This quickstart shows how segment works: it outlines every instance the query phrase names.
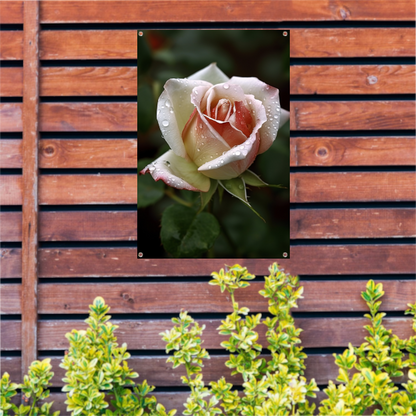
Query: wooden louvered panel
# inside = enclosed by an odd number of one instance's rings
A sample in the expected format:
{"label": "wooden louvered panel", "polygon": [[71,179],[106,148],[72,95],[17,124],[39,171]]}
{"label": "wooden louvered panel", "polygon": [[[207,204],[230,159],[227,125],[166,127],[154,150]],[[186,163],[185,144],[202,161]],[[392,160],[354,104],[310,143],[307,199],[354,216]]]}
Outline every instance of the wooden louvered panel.
{"label": "wooden louvered panel", "polygon": [[290,165],[294,167],[313,166],[400,166],[413,166],[416,162],[416,142],[415,137],[303,137],[291,138],[290,145]]}
{"label": "wooden louvered panel", "polygon": [[384,208],[380,209],[372,208],[346,209],[338,208],[340,209],[297,209],[291,210],[290,217],[291,232],[290,233],[291,239],[313,239],[362,238],[367,238],[371,235],[374,238],[383,238],[416,237],[416,217],[414,208]]}
{"label": "wooden louvered panel", "polygon": [[[300,337],[304,348],[347,347],[349,342],[356,347],[363,342],[368,333],[363,327],[369,322],[367,318],[295,318],[295,325],[303,329]],[[130,350],[164,350],[166,345],[161,338],[160,333],[172,327],[172,321],[159,319],[151,320],[125,320],[113,320],[114,325],[118,325],[117,336],[119,344],[126,342]],[[86,329],[86,324],[80,320],[41,320],[38,326],[38,350],[65,350],[70,346],[64,335],[75,328],[80,329]],[[20,321],[8,320],[0,323],[2,336],[1,341],[2,350],[12,351],[20,349]],[[206,349],[223,349],[220,345],[226,338],[218,334],[217,327],[222,324],[220,319],[203,320],[197,319],[198,324],[207,326],[201,338]],[[401,338],[409,338],[412,334],[412,319],[408,318],[384,318],[383,325]],[[262,325],[258,327],[259,343],[265,345],[265,336],[266,326]]]}
{"label": "wooden louvered panel", "polygon": [[[225,295],[220,295],[218,287],[208,285],[207,282],[175,282],[170,283],[84,283],[80,292],[78,283],[56,283],[39,285],[39,314],[84,314],[88,309],[97,292],[110,304],[112,313],[170,313],[175,314],[182,308],[192,313],[202,313],[208,310],[217,313],[232,313],[232,305]],[[367,312],[368,308],[361,297],[361,292],[365,290],[365,281],[360,282],[352,281],[306,281],[301,283],[304,288],[304,298],[299,300],[297,312]],[[409,308],[407,304],[412,302],[416,296],[416,284],[411,281],[392,281],[382,281],[385,294],[382,300],[382,311],[403,311]],[[253,312],[268,312],[268,301],[258,294],[264,287],[264,282],[252,282],[250,288],[243,291],[236,291],[236,302],[247,307]],[[20,314],[20,284],[7,284],[2,286],[1,297],[1,314]],[[165,298],[169,298],[169,302],[163,302]],[[322,297],[328,300],[323,304]],[[347,297],[348,303],[343,302]]]}
{"label": "wooden louvered panel", "polygon": [[395,94],[399,93],[406,94],[413,94],[416,92],[415,87],[415,65],[409,65],[300,65],[290,66],[290,90],[291,94]]}

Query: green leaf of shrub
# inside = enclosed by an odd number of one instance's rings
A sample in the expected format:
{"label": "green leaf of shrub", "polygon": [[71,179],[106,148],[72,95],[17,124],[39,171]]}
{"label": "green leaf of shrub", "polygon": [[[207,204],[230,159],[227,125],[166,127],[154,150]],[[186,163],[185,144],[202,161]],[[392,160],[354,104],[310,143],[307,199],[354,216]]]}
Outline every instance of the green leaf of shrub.
{"label": "green leaf of shrub", "polygon": [[161,235],[161,240],[165,250],[174,257],[188,257],[195,258],[200,256],[212,247],[220,232],[220,227],[217,220],[212,214],[204,212],[198,214],[196,211],[191,208],[181,205],[172,205],[165,210],[162,216]]}
{"label": "green leaf of shrub", "polygon": [[[164,183],[161,181],[155,181],[149,173],[145,175],[138,175],[138,208],[143,208],[153,204],[163,197],[164,193]],[[147,165],[152,162],[152,159],[141,159],[138,163],[138,171],[140,171]]]}

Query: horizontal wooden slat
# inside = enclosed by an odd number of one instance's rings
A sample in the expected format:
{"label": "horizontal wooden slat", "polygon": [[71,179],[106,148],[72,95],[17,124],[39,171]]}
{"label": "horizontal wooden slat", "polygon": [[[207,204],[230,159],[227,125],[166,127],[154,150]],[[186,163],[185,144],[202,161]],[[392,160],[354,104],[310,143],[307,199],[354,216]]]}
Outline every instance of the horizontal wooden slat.
{"label": "horizontal wooden slat", "polygon": [[44,31],[40,33],[40,59],[47,60],[51,60],[80,59],[84,60],[99,59],[137,59],[137,30],[59,30],[57,31]]}
{"label": "horizontal wooden slat", "polygon": [[47,2],[41,4],[41,23],[72,22],[165,22],[224,21],[286,21],[366,20],[408,20],[414,18],[415,10],[414,2],[407,0],[397,0],[394,4],[371,0],[364,2],[357,0],[350,0],[345,5],[333,0],[315,0],[312,5],[309,0],[301,0],[276,3],[272,0],[256,0],[255,2],[246,0],[231,0],[226,3],[212,0],[194,1],[180,0],[175,2],[174,10],[170,0],[123,1],[122,8],[119,2],[114,1],[62,1],[53,6]]}
{"label": "horizontal wooden slat", "polygon": [[0,272],[0,278],[12,278],[21,277],[22,270],[21,267],[21,249],[13,248],[0,248],[0,259],[1,263]]}
{"label": "horizontal wooden slat", "polygon": [[415,137],[343,137],[336,138],[328,137],[299,137],[290,139],[290,165],[294,167],[303,166],[409,166],[416,164],[416,142]]}
{"label": "horizontal wooden slat", "polygon": [[129,174],[107,174],[99,175],[44,175],[40,177],[39,194],[39,200],[41,205],[55,205],[68,204],[72,205],[83,204],[133,204],[137,202],[137,176]]}
{"label": "horizontal wooden slat", "polygon": [[17,242],[22,241],[22,212],[0,212],[0,242]]}
{"label": "horizontal wooden slat", "polygon": [[[303,330],[300,336],[303,348],[347,347],[349,342],[356,347],[363,342],[368,333],[363,327],[369,323],[367,318],[295,318],[295,325]],[[116,334],[119,344],[126,342],[130,350],[164,350],[166,346],[159,334],[173,326],[170,320],[112,320],[113,324],[118,325]],[[48,350],[65,350],[70,346],[64,335],[74,329],[85,329],[86,325],[83,321],[75,320],[62,320],[46,321],[40,320],[38,327],[38,347],[39,351]],[[1,349],[5,351],[20,350],[21,346],[20,335],[21,321],[4,320],[0,322],[1,330]],[[217,328],[221,324],[221,320],[214,319],[210,320],[198,320],[199,324],[207,326],[202,337],[206,349],[223,349],[220,345],[226,338],[218,334]],[[391,329],[396,335],[403,339],[412,336],[411,318],[384,318],[383,323],[387,329]],[[259,344],[266,345],[265,333],[266,327],[262,324],[258,328]]]}
{"label": "horizontal wooden slat", "polygon": [[137,96],[137,67],[43,67],[40,73],[40,96],[110,96],[114,95],[119,96]]}
{"label": "horizontal wooden slat", "polygon": [[[40,249],[40,264],[39,277],[113,276],[206,276],[230,263],[238,263],[248,267],[251,273],[262,275],[268,274],[268,268],[273,260],[235,259],[231,260],[217,259],[203,259],[190,262],[186,260],[152,259],[142,259],[138,262],[136,249],[125,248],[103,249]],[[321,245],[317,246],[291,246],[291,259],[278,259],[279,264],[292,274],[342,274],[413,273],[415,269],[415,251],[413,245],[364,245],[330,246]]]}
{"label": "horizontal wooden slat", "polygon": [[[353,29],[291,29],[290,57],[294,58],[313,57],[366,57],[370,56],[379,57],[389,56],[394,57],[409,57],[414,56],[415,44],[415,30],[411,28],[355,28]],[[40,38],[40,58],[45,60],[86,59],[137,59],[137,30],[67,30],[57,31],[42,31]]]}
{"label": "horizontal wooden slat", "polygon": [[[23,31],[2,31],[1,34],[2,37],[0,49],[0,60],[23,60]],[[3,1],[0,3],[4,3]]]}
{"label": "horizontal wooden slat", "polygon": [[[112,241],[137,240],[137,211],[73,211],[69,212],[61,211],[56,212],[50,211],[43,211],[39,213],[39,228],[38,226],[39,241]],[[0,212],[0,241],[17,242],[22,240],[22,216],[21,212]]]}
{"label": "horizontal wooden slat", "polygon": [[2,175],[0,179],[0,200],[2,205],[22,205],[22,175]]}
{"label": "horizontal wooden slat", "polygon": [[[202,313],[207,311],[221,313],[232,313],[232,306],[228,296],[220,294],[219,288],[204,282],[180,283],[80,283],[43,284],[39,285],[39,314],[85,313],[99,292],[111,309],[111,313],[175,313],[183,308],[191,313]],[[365,290],[366,282],[346,281],[306,281],[301,283],[304,288],[304,298],[299,300],[297,312],[336,312],[367,311],[368,309],[361,297],[361,292]],[[416,297],[416,286],[414,281],[384,281],[383,285],[385,293],[380,310],[387,311],[403,311],[409,308],[407,304],[412,302]],[[264,288],[264,282],[252,282],[250,288],[236,292],[236,301],[242,306],[248,307],[252,312],[268,312],[268,302],[258,292]],[[17,289],[13,287],[10,291],[15,293]],[[12,285],[4,285],[6,289]],[[343,302],[347,298],[349,302]]]}
{"label": "horizontal wooden slat", "polygon": [[291,30],[290,56],[294,58],[331,57],[385,57],[389,56],[400,57],[412,57],[415,53],[415,29],[411,28],[354,28],[352,29],[299,29]]}
{"label": "horizontal wooden slat", "polygon": [[137,131],[137,104],[128,102],[124,103],[41,103],[40,110],[39,130],[52,132],[57,131]]}
{"label": "horizontal wooden slat", "polygon": [[[262,260],[248,259],[207,259],[193,260],[145,259],[137,260],[137,250],[133,248],[82,248],[78,249],[39,249],[39,277],[88,277],[171,276],[209,276],[213,271],[217,271],[226,264],[241,264],[248,268],[250,272],[259,275],[268,275],[268,268],[273,261],[269,259]],[[385,245],[360,245],[341,245],[291,246],[291,259],[279,259],[278,263],[289,273],[303,275],[382,274],[408,274],[415,273],[416,255],[414,245],[409,244]],[[0,254],[2,261],[1,278],[21,277],[21,249],[0,249]]]}
{"label": "horizontal wooden slat", "polygon": [[[183,367],[173,369],[170,363],[166,363],[168,356],[160,355],[156,356],[132,356],[127,362],[129,367],[134,371],[139,372],[139,378],[135,382],[139,381],[147,380],[148,384],[160,387],[171,387],[183,385],[180,377],[187,374]],[[308,379],[314,378],[318,385],[326,385],[330,379],[337,384],[336,378],[339,376],[339,367],[336,366],[332,354],[310,354],[305,360],[306,369],[304,376]],[[242,377],[238,375],[231,376],[231,369],[226,368],[225,363],[229,358],[228,356],[221,356],[211,355],[209,360],[204,360],[203,377],[206,384],[212,381],[216,381],[224,376],[226,380],[234,385],[242,385]],[[2,372],[9,372],[12,382],[21,382],[21,374],[15,368],[19,369],[21,361],[21,357],[1,357]],[[51,360],[52,370],[55,374],[51,380],[52,386],[57,387],[63,386],[62,378],[64,378],[66,370],[59,367],[63,357],[53,357],[52,355]],[[393,379],[396,383],[405,382],[409,378],[405,375],[401,377]],[[271,355],[261,355],[262,358],[269,359]]]}
{"label": "horizontal wooden slat", "polygon": [[291,239],[311,239],[334,238],[379,238],[416,237],[416,211],[411,208],[400,208],[394,209],[386,208],[378,209],[368,208],[362,209],[295,209],[290,211],[290,235]]}
{"label": "horizontal wooden slat", "polygon": [[20,103],[0,103],[0,132],[22,132],[22,111],[23,105]]}
{"label": "horizontal wooden slat", "polygon": [[40,141],[39,158],[39,164],[41,168],[133,168],[137,167],[137,139],[61,139],[44,139]]}
{"label": "horizontal wooden slat", "polygon": [[[132,168],[137,166],[137,139],[43,139],[40,141],[39,156],[39,162],[40,168]],[[22,150],[21,148],[22,140],[16,139],[5,139],[0,141],[0,168],[22,168]]]}
{"label": "horizontal wooden slat", "polygon": [[[132,204],[137,202],[137,176],[130,174],[98,174],[96,175],[42,175],[39,179],[39,203],[42,205],[56,205],[99,204]],[[21,184],[21,176],[12,175],[3,176],[0,185],[0,190],[1,200],[3,205],[22,205]]]}
{"label": "horizontal wooden slat", "polygon": [[10,380],[16,383],[20,383],[24,380],[22,380],[21,369],[21,357],[9,356],[10,357],[5,356],[1,356],[3,357],[0,357],[0,366],[2,370],[3,375],[5,371],[6,372],[10,375]]}
{"label": "horizontal wooden slat", "polygon": [[339,172],[332,173],[292,173],[290,176],[290,201],[296,203],[316,202],[367,201],[414,201],[416,194],[416,176],[414,172]]}
{"label": "horizontal wooden slat", "polygon": [[22,0],[18,1],[0,1],[0,24],[14,24],[23,23],[23,1]]}
{"label": "horizontal wooden slat", "polygon": [[339,65],[335,66],[331,65],[300,65],[290,67],[290,90],[291,94],[396,94],[400,93],[405,94],[413,94],[416,92],[415,81],[415,65]]}
{"label": "horizontal wooden slat", "polygon": [[39,239],[41,241],[129,241],[137,239],[137,211],[73,211],[71,212],[40,212]]}
{"label": "horizontal wooden slat", "polygon": [[316,101],[292,101],[290,104],[291,113],[290,124],[290,129],[294,131],[311,130],[394,130],[415,129],[415,114],[416,108],[415,101]]}
{"label": "horizontal wooden slat", "polygon": [[21,314],[21,284],[5,284],[0,287],[1,302],[0,307],[0,314],[6,315],[13,314]]}
{"label": "horizontal wooden slat", "polygon": [[23,94],[23,68],[19,67],[4,67],[0,69],[0,97],[21,97]]}
{"label": "horizontal wooden slat", "polygon": [[22,139],[0,139],[0,168],[22,168]]}
{"label": "horizontal wooden slat", "polygon": [[0,334],[1,332],[0,347],[1,351],[12,351],[21,350],[21,321],[15,320],[0,320]]}

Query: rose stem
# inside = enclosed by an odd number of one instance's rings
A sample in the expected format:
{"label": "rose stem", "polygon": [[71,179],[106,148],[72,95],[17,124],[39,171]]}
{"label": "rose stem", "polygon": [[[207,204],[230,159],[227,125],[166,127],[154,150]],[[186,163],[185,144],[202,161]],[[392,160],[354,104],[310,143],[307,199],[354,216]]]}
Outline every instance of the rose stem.
{"label": "rose stem", "polygon": [[165,189],[164,193],[172,199],[177,202],[183,205],[188,207],[192,207],[192,203],[186,201],[181,198],[175,194],[171,188],[167,189]]}

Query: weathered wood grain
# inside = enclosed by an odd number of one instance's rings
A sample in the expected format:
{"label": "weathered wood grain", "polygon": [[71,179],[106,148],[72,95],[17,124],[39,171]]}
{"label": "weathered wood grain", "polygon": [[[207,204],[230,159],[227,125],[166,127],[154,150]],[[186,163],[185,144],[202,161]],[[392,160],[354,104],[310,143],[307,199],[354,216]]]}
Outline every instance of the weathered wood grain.
{"label": "weathered wood grain", "polygon": [[393,130],[415,129],[415,113],[416,109],[415,102],[411,101],[343,101],[323,102],[292,101],[290,105],[291,112],[290,125],[290,129],[294,131],[311,130]]}
{"label": "weathered wood grain", "polygon": [[290,174],[290,201],[298,203],[314,202],[355,201],[414,201],[416,194],[416,176],[414,172],[356,172],[306,173],[298,173]]}
{"label": "weathered wood grain", "polygon": [[0,70],[0,97],[21,97],[23,94],[23,68],[17,67],[2,67]]}
{"label": "weathered wood grain", "polygon": [[18,242],[22,240],[22,212],[0,212],[0,242]]}
{"label": "weathered wood grain", "polygon": [[[268,275],[268,268],[273,261],[269,259],[262,260],[250,259],[202,259],[194,261],[174,259],[145,259],[137,260],[137,250],[133,248],[106,248],[94,249],[82,248],[78,249],[40,249],[40,277],[79,277],[154,276],[209,276],[213,271],[217,271],[226,264],[240,264],[248,268],[250,272],[259,275]],[[332,275],[353,274],[390,274],[415,273],[416,254],[413,245],[407,244],[357,245],[337,245],[291,246],[290,259],[279,259],[277,263],[288,272],[294,274]],[[13,275],[18,272],[13,270]]]}
{"label": "weathered wood grain", "polygon": [[[2,31],[1,35],[2,39],[0,49],[0,60],[23,60],[23,31],[19,31]],[[0,4],[4,4],[3,0]]]}
{"label": "weathered wood grain", "polygon": [[80,59],[84,60],[99,59],[137,59],[137,30],[58,30],[56,31],[42,31],[40,39],[40,58],[44,60],[69,59]]}
{"label": "weathered wood grain", "polygon": [[123,1],[123,8],[118,1],[59,1],[55,6],[46,2],[41,5],[41,19],[42,23],[71,22],[87,22],[91,23],[108,22],[179,22],[212,21],[228,22],[239,21],[293,21],[360,20],[382,20],[395,21],[414,19],[415,9],[414,3],[409,0],[397,0],[393,5],[384,1],[372,0],[364,2],[357,0],[350,0],[346,3],[336,0],[317,0],[312,3],[306,0],[286,1],[277,3],[272,0],[258,0],[254,2],[247,0],[231,0],[226,2],[208,0],[198,1],[190,1],[182,0],[176,1],[173,8],[171,1],[165,0],[147,1]]}
{"label": "weathered wood grain", "polygon": [[[1,351],[12,351],[21,350],[22,345],[21,340],[21,320],[0,320],[0,332],[1,336],[0,341],[0,347]],[[19,367],[18,371],[21,373],[21,369]]]}
{"label": "weathered wood grain", "polygon": [[22,205],[22,175],[2,175],[0,179],[0,201],[1,205]]}
{"label": "weathered wood grain", "polygon": [[[295,322],[296,326],[304,330],[301,334],[302,346],[306,348],[335,347],[347,347],[349,342],[356,346],[361,344],[368,333],[363,326],[368,324],[368,319],[364,318],[296,318]],[[164,350],[166,345],[159,334],[173,326],[170,320],[139,320],[129,321],[113,320],[112,322],[119,326],[116,335],[120,344],[126,342],[129,349],[148,350]],[[82,321],[51,320],[51,321],[39,321],[39,350],[63,350],[69,347],[65,334],[73,329],[83,329],[87,325]],[[210,320],[196,320],[202,325],[207,326],[202,337],[206,349],[223,349],[219,344],[227,338],[218,334],[217,328],[222,322],[218,319]],[[411,318],[383,318],[383,323],[387,329],[392,329],[393,333],[402,338],[408,338],[412,335]],[[266,342],[265,333],[266,327],[262,325],[258,328],[259,336],[259,341],[263,346]],[[178,316],[179,312],[173,316]]]}
{"label": "weathered wood grain", "polygon": [[[39,180],[39,203],[42,205],[58,205],[67,204],[71,205],[84,204],[132,204],[137,202],[137,175],[131,174],[98,174],[96,175],[42,175]],[[1,204],[6,205],[22,205],[22,177],[18,175],[5,175],[0,182],[0,192]]]}
{"label": "weathered wood grain", "polygon": [[82,131],[86,132],[93,131],[137,131],[137,104],[128,102],[124,103],[117,103],[113,102],[105,103],[80,103],[42,103],[40,107],[40,114],[39,127],[40,131],[50,132],[59,131]]}
{"label": "weathered wood grain", "polygon": [[295,209],[290,211],[290,235],[291,239],[311,239],[334,238],[396,238],[405,237],[410,238],[416,236],[416,211],[412,208],[383,209],[364,208],[360,209]]}
{"label": "weathered wood grain", "polygon": [[21,265],[21,249],[13,248],[0,248],[0,259],[1,263],[0,272],[0,276],[2,279],[7,278],[14,278],[22,276]]}
{"label": "weathered wood grain", "polygon": [[23,127],[22,112],[23,107],[22,103],[0,103],[0,132],[22,132]]}
{"label": "weathered wood grain", "polygon": [[22,153],[23,165],[22,188],[22,304],[21,318],[22,322],[22,375],[26,374],[28,368],[37,357],[38,285],[38,185],[39,179],[38,156],[39,133],[38,128],[39,104],[39,34],[40,30],[39,17],[39,0],[33,0],[24,4],[24,50],[23,75],[24,79],[23,96],[23,130]]}
{"label": "weathered wood grain", "polygon": [[0,168],[22,168],[22,139],[0,139]]}
{"label": "weathered wood grain", "polygon": [[415,94],[416,90],[415,83],[415,65],[339,65],[335,66],[331,65],[296,65],[290,67],[290,94],[400,94]]}
{"label": "weathered wood grain", "polygon": [[127,174],[99,174],[95,175],[42,175],[40,183],[40,195],[39,199],[41,205],[57,205],[68,204],[72,205],[83,204],[132,204],[137,202],[137,175]]}
{"label": "weathered wood grain", "polygon": [[0,24],[16,24],[23,23],[23,1],[0,1]]}
{"label": "weathered wood grain", "polygon": [[[182,366],[173,370],[170,363],[166,363],[167,355],[155,355],[153,356],[132,356],[127,362],[129,367],[134,371],[138,372],[140,376],[138,383],[146,379],[149,385],[154,385],[162,387],[171,387],[183,385],[180,377],[187,374]],[[336,366],[332,354],[309,354],[305,361],[306,369],[304,375],[308,380],[314,378],[318,385],[326,385],[330,379],[337,384],[336,378],[339,376],[339,367]],[[226,381],[235,385],[242,385],[242,377],[238,375],[231,376],[231,369],[226,368],[225,363],[230,357],[225,356],[211,355],[210,359],[205,361],[203,370],[204,382],[217,381],[224,375]],[[21,361],[20,357],[1,357],[0,361],[2,368],[2,372],[7,371],[14,382],[21,382],[20,374],[16,373],[15,368]],[[65,376],[65,370],[59,367],[62,357],[50,356],[51,364],[55,375],[51,378],[52,386],[57,387],[63,386],[62,378]],[[397,378],[393,380],[398,383],[407,381],[407,375]],[[270,355],[261,355],[262,358],[269,360]]]}
{"label": "weathered wood grain", "polygon": [[22,284],[4,284],[0,286],[1,305],[0,303],[0,315],[21,314],[22,312],[22,304],[21,300],[22,290]]}
{"label": "weathered wood grain", "polygon": [[290,139],[290,165],[294,167],[301,166],[412,166],[416,164],[416,142],[415,137],[343,137],[336,138],[330,137],[299,137]]}
{"label": "weathered wood grain", "polygon": [[74,211],[72,212],[42,212],[40,216],[40,231],[39,235],[41,241],[116,241],[137,240],[137,211]]}
{"label": "weathered wood grain", "polygon": [[114,95],[119,96],[137,96],[137,67],[46,67],[41,69],[41,75],[40,92],[42,96],[110,96]]}
{"label": "weathered wood grain", "polygon": [[[175,313],[183,308],[191,313],[203,313],[207,311],[219,313],[232,313],[232,303],[226,294],[221,294],[218,287],[210,285],[206,282],[172,282],[168,283],[77,283],[43,284],[39,286],[39,313],[44,314],[86,313],[98,292],[111,307],[111,313]],[[361,297],[361,292],[365,290],[366,282],[348,281],[307,281],[300,283],[304,288],[304,298],[298,301],[299,308],[295,312],[336,312],[367,311],[368,307]],[[385,311],[405,311],[410,303],[416,298],[416,282],[412,280],[403,280],[399,281],[382,281],[385,293],[380,310]],[[249,288],[235,292],[236,300],[239,304],[247,307],[253,312],[268,312],[268,301],[258,293],[264,288],[264,282],[252,282]],[[13,294],[17,291],[13,287]],[[349,302],[343,302],[347,298]]]}
{"label": "weathered wood grain", "polygon": [[410,57],[414,56],[415,46],[415,29],[411,28],[364,28],[342,29],[317,29],[303,29],[291,30],[290,56],[299,58],[306,57],[310,58],[315,57],[385,57],[389,56],[400,57]]}
{"label": "weathered wood grain", "polygon": [[137,167],[137,139],[47,139],[43,139],[40,143],[39,163],[41,168],[133,168]]}
{"label": "weathered wood grain", "polygon": [[[39,241],[114,241],[137,240],[137,211],[71,211],[67,212],[63,211],[44,211],[39,213]],[[0,212],[0,241],[14,242],[21,241],[22,236],[21,229],[21,223],[22,217],[21,212]]]}

